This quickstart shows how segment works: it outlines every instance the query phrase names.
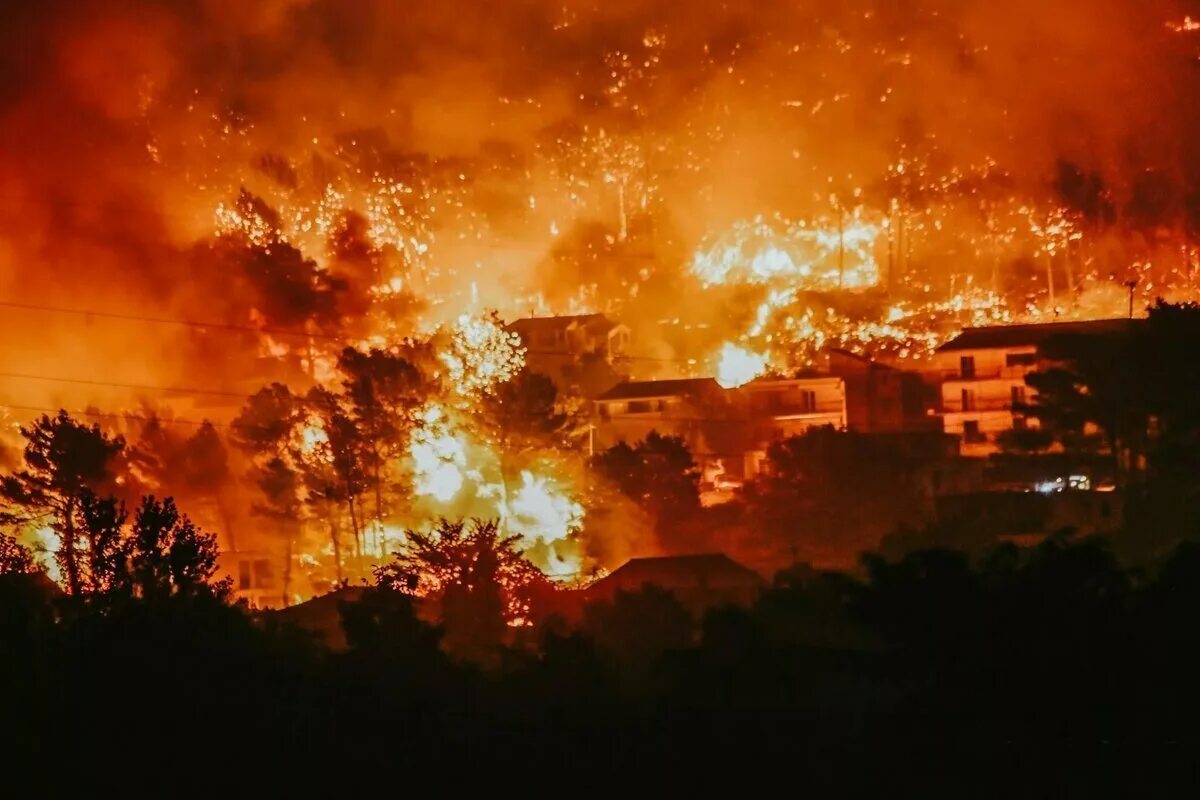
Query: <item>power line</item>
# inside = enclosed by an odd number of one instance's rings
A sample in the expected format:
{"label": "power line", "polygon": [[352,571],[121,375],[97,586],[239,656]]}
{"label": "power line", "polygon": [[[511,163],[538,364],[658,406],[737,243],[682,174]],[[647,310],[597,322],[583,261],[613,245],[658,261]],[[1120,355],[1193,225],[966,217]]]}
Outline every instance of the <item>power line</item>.
{"label": "power line", "polygon": [[[361,340],[333,334],[299,331],[270,327],[258,327],[228,323],[192,320],[179,318],[156,317],[115,312],[47,305],[0,299],[0,307],[48,313],[58,313],[78,316],[106,318],[129,322],[141,322],[166,325],[174,325],[204,330],[210,329],[315,339],[338,342],[356,346]],[[627,354],[614,357],[618,360],[622,359],[663,363],[688,364],[689,359],[643,355]],[[530,355],[572,357],[571,353],[526,348],[525,352]]]}
{"label": "power line", "polygon": [[253,394],[189,387],[179,387],[124,383],[65,377],[8,372],[0,372],[0,378],[9,378],[66,383],[137,390],[198,395],[209,395],[242,399],[248,399]]}
{"label": "power line", "polygon": [[175,418],[163,418],[156,416],[147,417],[130,413],[106,413],[97,411],[77,410],[5,403],[0,405],[4,409],[42,413],[57,414],[61,411],[66,413],[70,416],[76,416],[123,421],[133,420],[158,424],[179,424],[200,427],[209,426],[232,429],[233,425],[207,420],[200,421]]}
{"label": "power line", "polygon": [[218,322],[138,315],[96,310],[44,305],[17,301],[0,300],[0,307],[14,308],[24,310],[114,319],[132,322],[142,322],[189,327],[201,329],[212,329],[310,338],[344,342],[351,342],[349,338],[317,332],[305,332],[269,327],[256,327]]}

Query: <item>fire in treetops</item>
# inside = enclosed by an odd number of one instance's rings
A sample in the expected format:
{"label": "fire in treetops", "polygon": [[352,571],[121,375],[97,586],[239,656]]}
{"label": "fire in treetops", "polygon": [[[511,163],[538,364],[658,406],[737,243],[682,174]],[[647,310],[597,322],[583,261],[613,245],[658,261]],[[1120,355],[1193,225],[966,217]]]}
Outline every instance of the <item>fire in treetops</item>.
{"label": "fire in treetops", "polygon": [[[253,586],[262,529],[325,575],[366,574],[352,559],[378,559],[432,515],[497,517],[552,574],[586,571],[599,551],[579,429],[569,420],[540,431],[488,410],[522,374],[527,354],[503,324],[521,317],[598,312],[631,328],[635,377],[717,376],[725,386],[810,366],[823,348],[839,347],[889,360],[919,361],[965,325],[1123,316],[1155,299],[1193,299],[1200,228],[1200,148],[1195,143],[1199,4],[1185,0],[763,2],[532,0],[511,11],[481,0],[411,5],[372,0],[175,1],[53,0],[11,8],[0,36],[0,285],[6,454],[21,446],[17,427],[49,408],[83,411],[137,448],[149,418],[164,420],[155,463],[208,466],[138,473],[227,535],[223,548],[245,554]],[[234,429],[248,398],[277,383],[251,428]],[[195,438],[206,418],[221,449]],[[345,348],[377,354],[355,366]]]}

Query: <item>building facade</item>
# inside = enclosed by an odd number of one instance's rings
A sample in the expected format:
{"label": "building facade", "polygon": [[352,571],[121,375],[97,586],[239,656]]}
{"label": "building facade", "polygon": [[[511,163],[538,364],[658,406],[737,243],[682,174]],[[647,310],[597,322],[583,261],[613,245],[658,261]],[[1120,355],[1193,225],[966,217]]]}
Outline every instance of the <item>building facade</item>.
{"label": "building facade", "polygon": [[936,350],[933,367],[941,381],[941,412],[945,432],[960,437],[962,455],[976,457],[988,456],[1001,450],[1000,439],[1004,431],[1037,426],[1037,421],[1027,415],[1027,407],[1034,399],[1025,379],[1030,373],[1050,366],[1039,353],[1039,345],[1056,336],[1085,336],[1118,334],[1127,331],[1134,321],[1119,319],[1093,321],[969,328]]}

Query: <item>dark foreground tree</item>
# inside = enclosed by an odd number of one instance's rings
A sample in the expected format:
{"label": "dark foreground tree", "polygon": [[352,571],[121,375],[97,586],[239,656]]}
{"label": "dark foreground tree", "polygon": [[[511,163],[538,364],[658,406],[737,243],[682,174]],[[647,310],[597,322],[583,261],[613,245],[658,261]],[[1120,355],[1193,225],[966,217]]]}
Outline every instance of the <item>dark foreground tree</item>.
{"label": "dark foreground tree", "polygon": [[832,560],[852,562],[858,553],[875,547],[882,535],[904,521],[918,521],[921,515],[921,493],[909,458],[884,439],[825,427],[772,444],[768,451],[768,462],[762,474],[746,488],[747,503],[758,541],[789,549],[792,561]]}
{"label": "dark foreground tree", "polygon": [[16,574],[20,575],[32,573],[35,569],[35,562],[32,552],[26,547],[21,544],[13,537],[0,533],[0,575]]}
{"label": "dark foreground tree", "polygon": [[440,606],[440,620],[444,629],[443,646],[452,654],[469,659],[486,660],[495,657],[496,651],[505,640],[508,626],[530,624],[539,611],[545,593],[551,589],[546,578],[516,547],[520,537],[502,535],[496,522],[491,520],[452,521],[443,519],[427,532],[411,530],[405,531],[405,544],[390,563],[376,568],[375,573],[377,585],[432,600]]}
{"label": "dark foreground tree", "polygon": [[592,461],[594,469],[620,491],[650,513],[662,524],[669,520],[677,520],[688,516],[699,508],[699,491],[700,471],[684,441],[678,437],[664,436],[652,430],[644,440],[632,446],[622,442],[596,455]]}
{"label": "dark foreground tree", "polygon": [[23,469],[0,479],[0,497],[6,504],[0,522],[15,523],[47,522],[59,538],[59,557],[68,591],[74,595],[82,594],[86,586],[80,562],[86,547],[79,539],[83,501],[86,496],[108,494],[113,480],[117,460],[125,448],[125,440],[121,436],[111,437],[94,424],[89,426],[75,420],[63,410],[55,417],[43,416],[31,426],[19,429],[26,442],[23,455]]}

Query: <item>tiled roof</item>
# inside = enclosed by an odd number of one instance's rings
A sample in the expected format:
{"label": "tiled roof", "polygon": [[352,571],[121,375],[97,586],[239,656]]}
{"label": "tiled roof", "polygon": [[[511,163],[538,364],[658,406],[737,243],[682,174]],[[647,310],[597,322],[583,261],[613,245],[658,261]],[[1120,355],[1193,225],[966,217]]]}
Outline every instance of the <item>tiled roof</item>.
{"label": "tiled roof", "polygon": [[964,350],[1034,346],[1054,336],[1067,335],[1112,335],[1127,333],[1139,321],[1128,319],[1109,319],[1103,320],[1013,325],[988,327],[966,328],[956,337],[938,348],[938,352],[948,352]]}
{"label": "tiled roof", "polygon": [[713,378],[697,378],[651,381],[629,382],[619,383],[599,397],[598,400],[641,399],[659,397],[672,397],[703,394],[709,392],[720,391],[720,387]]}

